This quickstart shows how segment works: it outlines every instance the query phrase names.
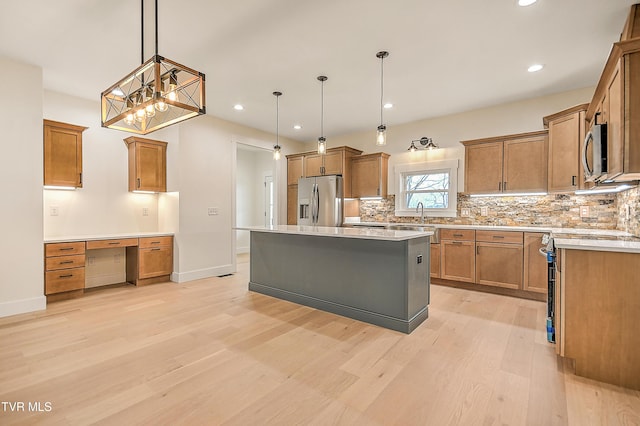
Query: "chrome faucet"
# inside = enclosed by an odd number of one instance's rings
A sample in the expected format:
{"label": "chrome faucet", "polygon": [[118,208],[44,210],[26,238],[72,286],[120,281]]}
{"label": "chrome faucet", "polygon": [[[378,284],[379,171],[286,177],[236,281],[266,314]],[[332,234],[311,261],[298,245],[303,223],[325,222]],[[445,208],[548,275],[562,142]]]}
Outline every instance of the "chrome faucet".
{"label": "chrome faucet", "polygon": [[422,202],[418,202],[418,203],[416,207],[416,212],[417,214],[419,207],[421,210],[421,223],[424,224],[424,206]]}

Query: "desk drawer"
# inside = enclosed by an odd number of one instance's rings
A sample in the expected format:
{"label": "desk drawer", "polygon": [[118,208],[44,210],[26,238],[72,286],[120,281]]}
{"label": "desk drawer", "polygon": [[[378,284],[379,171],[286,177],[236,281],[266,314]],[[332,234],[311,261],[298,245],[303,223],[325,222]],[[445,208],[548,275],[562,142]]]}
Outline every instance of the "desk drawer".
{"label": "desk drawer", "polygon": [[121,247],[138,246],[138,238],[129,238],[127,239],[112,239],[102,240],[86,241],[87,249],[95,249],[114,248]]}
{"label": "desk drawer", "polygon": [[45,272],[45,294],[48,295],[73,290],[84,289],[85,285],[85,270],[84,266],[79,268],[67,269],[64,270]]}
{"label": "desk drawer", "polygon": [[61,256],[53,257],[49,257],[45,259],[46,271],[51,271],[65,269],[76,268],[85,266],[85,254],[79,255]]}
{"label": "desk drawer", "polygon": [[172,242],[173,238],[172,236],[165,236],[161,237],[147,237],[139,239],[139,248],[150,248],[164,246],[173,246]]}
{"label": "desk drawer", "polygon": [[440,239],[443,240],[469,241],[475,241],[475,230],[463,229],[440,229]]}
{"label": "desk drawer", "polygon": [[85,241],[80,242],[58,243],[51,243],[45,244],[45,256],[48,257],[57,256],[72,255],[81,254],[85,253]]}
{"label": "desk drawer", "polygon": [[503,243],[512,244],[523,244],[523,232],[515,231],[499,231],[481,230],[476,231],[476,241],[487,242]]}

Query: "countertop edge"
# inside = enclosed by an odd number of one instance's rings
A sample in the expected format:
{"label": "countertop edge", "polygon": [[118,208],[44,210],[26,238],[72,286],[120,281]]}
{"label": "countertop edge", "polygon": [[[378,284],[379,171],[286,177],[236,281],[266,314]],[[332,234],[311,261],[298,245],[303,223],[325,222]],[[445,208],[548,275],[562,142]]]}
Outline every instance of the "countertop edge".
{"label": "countertop edge", "polygon": [[[339,227],[299,227],[295,225],[283,225],[272,228],[260,227],[235,227],[233,230],[258,232],[277,233],[296,235],[305,235],[323,237],[350,238],[359,239],[367,239],[387,241],[404,241],[419,238],[432,236],[434,232],[428,231],[414,231],[392,230],[363,228],[359,229],[355,228]],[[340,229],[344,232],[335,232]]]}
{"label": "countertop edge", "polygon": [[72,242],[87,241],[106,240],[113,239],[136,238],[170,236],[174,236],[174,233],[170,232],[143,232],[139,233],[106,234],[100,235],[95,234],[91,235],[64,236],[48,237],[44,238],[44,243]]}

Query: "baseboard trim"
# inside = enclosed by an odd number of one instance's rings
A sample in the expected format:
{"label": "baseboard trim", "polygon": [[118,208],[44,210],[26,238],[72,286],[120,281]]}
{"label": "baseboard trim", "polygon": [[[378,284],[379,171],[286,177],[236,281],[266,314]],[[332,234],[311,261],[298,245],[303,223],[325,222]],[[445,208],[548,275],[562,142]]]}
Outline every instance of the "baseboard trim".
{"label": "baseboard trim", "polygon": [[46,309],[46,296],[43,295],[38,297],[0,303],[0,317],[5,317],[19,314],[32,312]]}
{"label": "baseboard trim", "polygon": [[235,273],[235,270],[232,264],[224,265],[218,267],[208,268],[197,270],[179,273],[173,273],[171,276],[171,281],[180,283],[185,282],[201,279],[215,277],[223,275]]}
{"label": "baseboard trim", "polygon": [[249,253],[250,251],[250,247],[248,246],[244,246],[242,247],[237,247],[236,252],[236,254],[240,254]]}

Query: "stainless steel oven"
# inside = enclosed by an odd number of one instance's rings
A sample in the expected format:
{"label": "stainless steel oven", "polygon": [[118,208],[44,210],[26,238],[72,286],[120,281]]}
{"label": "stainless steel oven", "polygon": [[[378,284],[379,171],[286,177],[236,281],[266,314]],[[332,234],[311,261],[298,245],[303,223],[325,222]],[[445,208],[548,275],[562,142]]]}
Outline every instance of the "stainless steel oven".
{"label": "stainless steel oven", "polygon": [[594,118],[594,123],[591,129],[586,136],[582,146],[582,153],[581,157],[584,170],[585,180],[591,182],[598,181],[607,174],[607,123],[598,124],[598,118],[601,113],[597,112]]}

